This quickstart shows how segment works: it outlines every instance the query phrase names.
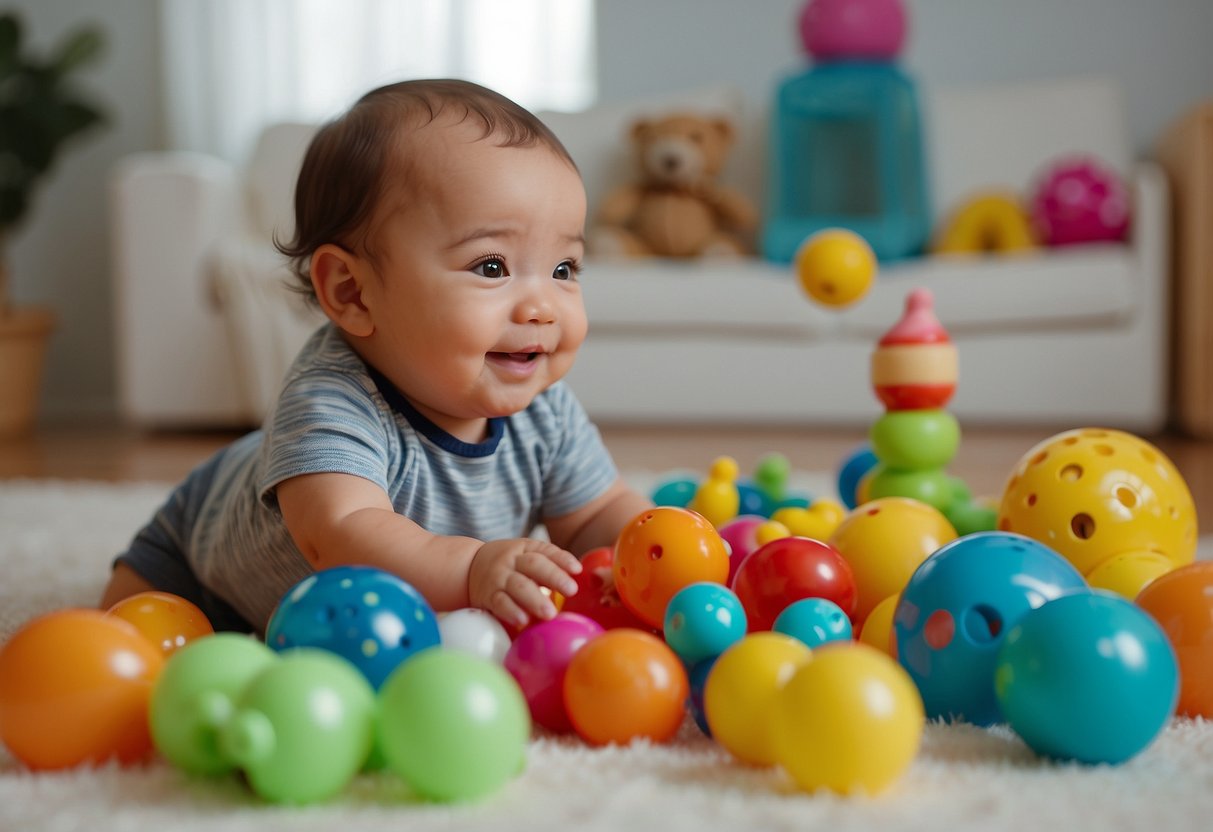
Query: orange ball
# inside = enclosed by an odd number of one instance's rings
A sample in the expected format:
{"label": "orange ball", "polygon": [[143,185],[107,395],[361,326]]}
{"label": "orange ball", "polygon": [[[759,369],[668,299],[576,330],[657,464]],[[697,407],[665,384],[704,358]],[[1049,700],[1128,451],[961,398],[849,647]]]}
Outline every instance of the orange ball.
{"label": "orange ball", "polygon": [[674,594],[691,583],[707,581],[724,584],[730,571],[728,550],[718,532],[708,520],[698,513],[682,508],[663,506],[641,512],[622,530],[616,544],[613,568],[617,590],[623,603],[647,624],[659,631],[663,626],[666,607]]}
{"label": "orange ball", "polygon": [[136,594],[117,602],[107,611],[108,615],[128,621],[145,637],[160,649],[167,657],[194,639],[214,633],[213,627],[203,612],[191,602],[179,596],[159,591],[148,591]]}
{"label": "orange ball", "polygon": [[1154,618],[1163,629],[1176,653],[1180,671],[1180,688],[1176,712],[1190,716],[1213,717],[1213,562],[1197,561],[1167,573],[1149,583],[1136,598],[1136,603]]}
{"label": "orange ball", "polygon": [[14,756],[33,769],[59,769],[116,758],[123,763],[137,762],[152,751],[148,717],[148,701],[164,662],[163,654],[129,623],[96,610],[69,609],[37,617],[18,630],[0,650],[0,738]]}
{"label": "orange ball", "polygon": [[563,688],[565,708],[576,732],[586,741],[596,745],[625,744],[642,736],[661,743],[673,737],[684,719],[689,686],[686,671],[676,655],[660,638],[637,630],[624,628],[609,631],[588,642],[573,655],[565,674]]}

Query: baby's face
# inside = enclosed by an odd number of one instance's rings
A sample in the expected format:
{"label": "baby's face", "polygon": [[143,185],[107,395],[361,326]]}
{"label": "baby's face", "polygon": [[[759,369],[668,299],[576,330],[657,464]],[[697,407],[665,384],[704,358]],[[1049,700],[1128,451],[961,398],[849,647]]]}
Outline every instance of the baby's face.
{"label": "baby's face", "polygon": [[502,149],[469,125],[450,125],[439,120],[409,140],[410,163],[403,183],[389,187],[373,236],[380,276],[364,285],[362,297],[375,322],[370,353],[375,364],[421,412],[452,435],[472,441],[479,440],[484,418],[509,415],[526,408],[535,396],[567,373],[586,334],[587,323],[577,271],[584,252],[585,192],[576,170],[545,146]]}

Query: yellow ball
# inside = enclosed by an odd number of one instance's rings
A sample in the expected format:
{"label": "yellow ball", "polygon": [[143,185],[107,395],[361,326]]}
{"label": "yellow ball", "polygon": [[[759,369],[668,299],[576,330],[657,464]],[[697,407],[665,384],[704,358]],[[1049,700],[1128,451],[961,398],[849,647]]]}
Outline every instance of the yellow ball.
{"label": "yellow ball", "polygon": [[1156,552],[1144,551],[1131,551],[1118,554],[1106,560],[1094,568],[1087,577],[1090,587],[1112,591],[1131,601],[1135,600],[1142,590],[1156,579],[1178,567],[1166,557]]}
{"label": "yellow ball", "polygon": [[813,300],[828,306],[845,307],[861,299],[869,290],[877,271],[876,257],[867,242],[859,235],[847,229],[825,229],[812,235],[802,244],[795,257],[796,270],[802,288]]}
{"label": "yellow ball", "polygon": [[863,621],[859,633],[859,641],[880,650],[896,660],[897,651],[892,639],[893,631],[893,622],[900,595],[892,595],[878,603]]}
{"label": "yellow ball", "polygon": [[956,531],[942,513],[928,504],[906,497],[883,497],[863,504],[854,509],[838,527],[828,541],[852,567],[857,593],[856,610],[852,620],[860,625],[878,604],[889,596],[899,594],[920,564],[936,550],[957,537]]}
{"label": "yellow ball", "polygon": [[1016,465],[1005,488],[999,510],[998,529],[1023,534],[1047,545],[1066,557],[1085,577],[1112,556],[1128,552],[1151,551],[1166,558],[1176,567],[1192,562],[1197,544],[1197,517],[1191,493],[1175,466],[1158,448],[1133,435],[1112,429],[1084,428],[1061,433],[1031,448]]}
{"label": "yellow ball", "polygon": [[716,661],[709,673],[704,686],[704,714],[714,739],[741,761],[759,766],[773,765],[775,759],[768,719],[776,693],[799,666],[811,660],[811,651],[802,641],[783,634],[767,631],[746,636],[726,650]]}
{"label": "yellow ball", "polygon": [[780,522],[773,520],[768,520],[758,525],[755,531],[755,539],[757,546],[761,546],[774,540],[781,539],[792,536],[792,532],[787,526]]}
{"label": "yellow ball", "polygon": [[820,648],[809,662],[802,664],[776,695],[770,715],[770,732],[773,737],[776,759],[801,789],[812,792],[822,788],[845,794],[860,792],[874,795],[899,778],[917,754],[925,722],[923,702],[909,674],[888,655],[864,644],[838,643]]}

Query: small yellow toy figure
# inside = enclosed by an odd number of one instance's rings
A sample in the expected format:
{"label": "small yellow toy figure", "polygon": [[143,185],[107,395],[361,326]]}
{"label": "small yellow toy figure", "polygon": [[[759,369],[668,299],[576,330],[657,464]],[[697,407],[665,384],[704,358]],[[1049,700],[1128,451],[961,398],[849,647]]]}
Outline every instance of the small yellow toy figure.
{"label": "small yellow toy figure", "polygon": [[736,483],[739,471],[738,463],[730,456],[721,456],[714,461],[705,480],[698,488],[689,508],[702,515],[717,528],[737,516],[740,506],[740,498]]}

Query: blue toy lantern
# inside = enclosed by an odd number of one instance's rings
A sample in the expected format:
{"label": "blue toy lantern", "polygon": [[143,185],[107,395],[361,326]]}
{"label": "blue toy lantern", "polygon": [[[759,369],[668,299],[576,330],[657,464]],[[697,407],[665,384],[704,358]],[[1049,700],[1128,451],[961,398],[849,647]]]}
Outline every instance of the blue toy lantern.
{"label": "blue toy lantern", "polygon": [[[775,262],[791,262],[801,244],[813,233],[828,228],[846,228],[864,237],[879,260],[891,260],[920,254],[930,234],[929,199],[925,171],[922,127],[916,85],[893,63],[904,29],[904,12],[900,0],[813,0],[807,4],[801,26],[805,45],[819,61],[815,66],[782,82],[777,91],[772,118],[767,218],[762,241],[764,257]],[[870,48],[877,39],[884,47]]]}
{"label": "blue toy lantern", "polygon": [[1026,613],[1064,594],[1089,590],[1083,577],[1066,559],[1042,543],[1012,532],[973,533],[944,545],[922,563],[908,581],[895,611],[894,626],[898,658],[919,688],[928,718],[965,721],[982,726],[1003,721],[995,693],[994,677],[999,650],[1009,629]]}

